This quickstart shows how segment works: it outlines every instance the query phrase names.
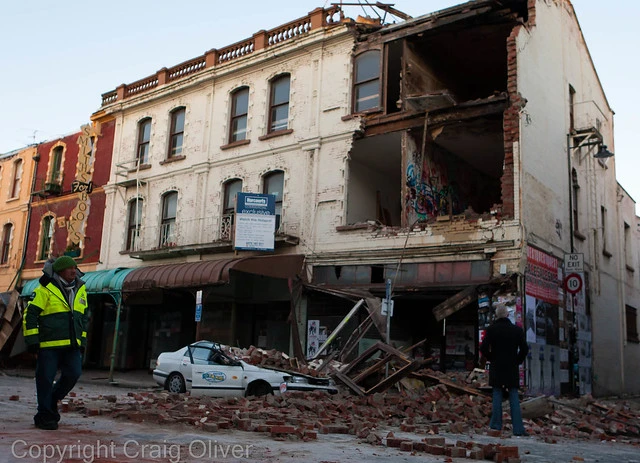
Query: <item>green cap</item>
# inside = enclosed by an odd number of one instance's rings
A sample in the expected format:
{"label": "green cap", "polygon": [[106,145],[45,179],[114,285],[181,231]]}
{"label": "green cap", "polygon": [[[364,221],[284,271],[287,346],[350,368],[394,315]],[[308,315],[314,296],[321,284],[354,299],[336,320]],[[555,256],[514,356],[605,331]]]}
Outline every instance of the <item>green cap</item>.
{"label": "green cap", "polygon": [[53,270],[57,273],[68,268],[73,268],[78,267],[74,259],[68,256],[62,256],[57,258],[53,264]]}

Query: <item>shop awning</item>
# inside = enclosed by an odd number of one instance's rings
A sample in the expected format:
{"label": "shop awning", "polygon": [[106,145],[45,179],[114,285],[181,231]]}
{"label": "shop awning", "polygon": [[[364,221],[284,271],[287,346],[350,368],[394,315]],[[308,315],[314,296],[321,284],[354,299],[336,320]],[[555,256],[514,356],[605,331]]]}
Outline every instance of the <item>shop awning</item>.
{"label": "shop awning", "polygon": [[[90,294],[115,293],[120,292],[125,278],[133,269],[127,268],[115,268],[115,269],[95,271],[85,273],[82,279],[85,283],[87,292]],[[25,282],[21,294],[22,298],[30,296],[38,285],[39,278]]]}
{"label": "shop awning", "polygon": [[230,271],[243,272],[276,278],[289,278],[302,274],[304,256],[300,254],[265,256],[223,259],[137,268],[127,275],[123,284],[123,290],[128,292],[145,289],[158,288],[185,288],[228,283],[230,279]]}

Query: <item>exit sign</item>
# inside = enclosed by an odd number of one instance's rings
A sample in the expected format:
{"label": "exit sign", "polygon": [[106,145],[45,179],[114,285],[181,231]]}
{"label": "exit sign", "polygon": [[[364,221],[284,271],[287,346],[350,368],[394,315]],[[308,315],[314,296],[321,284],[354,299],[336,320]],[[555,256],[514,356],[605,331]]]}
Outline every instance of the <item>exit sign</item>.
{"label": "exit sign", "polygon": [[564,259],[564,267],[565,273],[584,272],[584,261],[582,253],[568,253],[570,254],[565,254]]}

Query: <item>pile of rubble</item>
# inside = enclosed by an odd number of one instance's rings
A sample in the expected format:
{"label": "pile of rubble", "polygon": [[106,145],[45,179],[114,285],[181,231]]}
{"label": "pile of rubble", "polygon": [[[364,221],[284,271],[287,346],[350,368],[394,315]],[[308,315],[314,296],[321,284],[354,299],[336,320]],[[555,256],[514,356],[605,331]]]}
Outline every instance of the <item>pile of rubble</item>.
{"label": "pile of rubble", "polygon": [[[386,435],[384,429],[394,429],[426,436],[448,433],[469,435],[486,433],[491,409],[491,399],[482,393],[474,394],[461,393],[456,383],[460,377],[450,376],[442,383],[428,386],[419,392],[403,391],[390,391],[360,397],[343,393],[332,396],[320,391],[308,393],[290,391],[281,396],[269,396],[258,398],[212,398],[153,392],[130,393],[124,400],[111,396],[81,399],[71,397],[67,409],[91,415],[108,415],[126,420],[160,423],[182,423],[198,427],[210,432],[233,428],[248,431],[269,433],[276,438],[316,439],[318,433],[354,434],[365,442],[393,446],[398,442],[393,435]],[[533,419],[525,419],[525,426],[531,434],[550,442],[555,442],[562,438],[605,440],[623,440],[640,445],[640,411],[624,401],[608,406],[589,397],[574,400],[548,398],[552,406],[550,413]],[[508,413],[505,413],[505,423],[509,423]]]}
{"label": "pile of rubble", "polygon": [[[484,370],[444,373],[425,368],[427,362],[410,359],[402,352],[380,342],[347,365],[330,359],[303,364],[281,352],[253,347],[245,349],[229,348],[231,354],[252,364],[317,376],[331,375],[344,385],[338,396],[328,396],[323,393],[306,394],[288,391],[285,396],[260,399],[232,399],[180,398],[165,394],[154,396],[135,396],[138,400],[113,406],[113,412],[123,417],[133,410],[135,416],[147,416],[150,412],[145,402],[159,403],[157,420],[185,422],[210,428],[237,427],[244,430],[268,431],[275,435],[289,434],[307,438],[315,432],[333,432],[354,434],[372,443],[380,443],[384,438],[377,431],[382,427],[398,427],[402,430],[424,434],[447,432],[462,434],[486,432],[491,410],[490,390]],[[607,440],[624,438],[634,442],[640,441],[640,408],[631,402],[617,401],[610,404],[585,396],[579,399],[557,399],[553,397],[541,397],[522,401],[526,427],[530,433],[551,442],[561,438]],[[286,432],[273,432],[270,426],[285,426]],[[504,405],[506,423],[509,428],[508,406]],[[383,367],[390,367],[389,375],[384,374]],[[212,416],[221,417],[219,422],[212,421]]]}

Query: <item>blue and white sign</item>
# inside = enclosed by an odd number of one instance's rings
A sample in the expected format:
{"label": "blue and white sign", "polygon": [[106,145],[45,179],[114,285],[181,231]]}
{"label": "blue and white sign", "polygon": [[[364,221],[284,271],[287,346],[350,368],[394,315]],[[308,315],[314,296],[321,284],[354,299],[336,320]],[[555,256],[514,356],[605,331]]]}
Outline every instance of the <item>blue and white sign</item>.
{"label": "blue and white sign", "polygon": [[275,204],[275,195],[266,194],[244,193],[238,193],[236,199],[235,236],[234,249],[244,250],[273,251],[275,242],[275,227],[276,223]]}
{"label": "blue and white sign", "polygon": [[202,305],[201,303],[197,303],[195,309],[195,322],[201,322],[202,314]]}

